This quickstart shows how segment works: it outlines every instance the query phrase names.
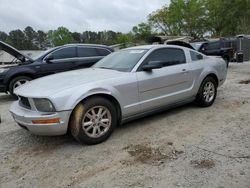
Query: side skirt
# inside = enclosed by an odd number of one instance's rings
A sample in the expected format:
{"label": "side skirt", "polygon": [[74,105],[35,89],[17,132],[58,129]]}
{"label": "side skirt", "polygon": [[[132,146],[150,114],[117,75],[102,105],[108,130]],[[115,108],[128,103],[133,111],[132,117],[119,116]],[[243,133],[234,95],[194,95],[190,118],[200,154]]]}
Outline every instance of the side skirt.
{"label": "side skirt", "polygon": [[122,119],[121,124],[123,124],[134,120],[137,119],[144,118],[142,117],[148,116],[159,113],[165,111],[169,110],[170,109],[178,107],[183,105],[186,104],[193,102],[195,99],[195,97],[193,97],[188,99],[172,104],[168,105],[158,108],[148,111],[143,112],[132,116],[127,117]]}

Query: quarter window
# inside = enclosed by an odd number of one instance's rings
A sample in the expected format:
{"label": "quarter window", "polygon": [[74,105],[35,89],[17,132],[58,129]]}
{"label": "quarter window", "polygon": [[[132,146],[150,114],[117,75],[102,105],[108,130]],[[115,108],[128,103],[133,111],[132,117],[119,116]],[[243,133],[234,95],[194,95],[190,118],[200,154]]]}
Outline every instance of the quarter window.
{"label": "quarter window", "polygon": [[78,49],[78,57],[87,57],[100,56],[97,51],[96,48],[84,47],[80,47],[76,48]]}
{"label": "quarter window", "polygon": [[106,56],[110,54],[111,52],[105,49],[97,48],[97,53],[98,51],[99,56]]}
{"label": "quarter window", "polygon": [[76,48],[74,47],[70,47],[66,48],[60,49],[52,53],[53,57],[53,59],[58,60],[56,59],[61,59],[72,58],[76,57]]}
{"label": "quarter window", "polygon": [[182,64],[186,62],[184,51],[180,49],[170,48],[166,48],[164,49],[159,49],[155,51],[154,51],[149,55],[145,61],[146,65],[149,62],[158,62],[162,64],[164,66],[168,66]]}
{"label": "quarter window", "polygon": [[190,53],[192,61],[196,61],[201,60],[203,59],[203,55],[200,54],[196,52],[192,51],[190,51]]}

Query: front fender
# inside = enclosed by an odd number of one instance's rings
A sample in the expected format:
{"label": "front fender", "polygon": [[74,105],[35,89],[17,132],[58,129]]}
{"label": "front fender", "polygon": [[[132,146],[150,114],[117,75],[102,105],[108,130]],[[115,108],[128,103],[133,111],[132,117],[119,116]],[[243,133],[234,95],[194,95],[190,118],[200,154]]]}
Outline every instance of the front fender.
{"label": "front fender", "polygon": [[121,101],[119,93],[115,88],[109,86],[103,87],[104,86],[101,86],[93,88],[90,87],[86,87],[78,89],[75,89],[73,93],[72,92],[72,88],[66,95],[64,90],[64,95],[62,96],[59,95],[61,94],[58,94],[52,98],[51,99],[53,102],[56,108],[57,109],[61,111],[68,110],[73,110],[76,106],[78,104],[83,100],[91,96],[99,94],[104,94],[109,95],[116,99],[116,100],[120,102]]}
{"label": "front fender", "polygon": [[20,68],[20,67],[17,69],[11,70],[6,74],[5,79],[5,84],[7,84],[15,77],[22,75],[34,75],[35,73],[35,71],[29,68],[25,67]]}

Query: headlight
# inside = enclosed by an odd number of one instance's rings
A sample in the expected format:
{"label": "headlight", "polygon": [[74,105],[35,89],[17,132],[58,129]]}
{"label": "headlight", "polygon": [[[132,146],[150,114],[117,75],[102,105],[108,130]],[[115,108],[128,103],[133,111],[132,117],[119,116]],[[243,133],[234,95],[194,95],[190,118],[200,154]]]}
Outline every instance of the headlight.
{"label": "headlight", "polygon": [[1,68],[0,71],[0,73],[3,73],[9,70],[9,68]]}
{"label": "headlight", "polygon": [[33,99],[35,106],[38,111],[45,112],[55,112],[55,109],[53,105],[50,101],[51,100],[45,99]]}

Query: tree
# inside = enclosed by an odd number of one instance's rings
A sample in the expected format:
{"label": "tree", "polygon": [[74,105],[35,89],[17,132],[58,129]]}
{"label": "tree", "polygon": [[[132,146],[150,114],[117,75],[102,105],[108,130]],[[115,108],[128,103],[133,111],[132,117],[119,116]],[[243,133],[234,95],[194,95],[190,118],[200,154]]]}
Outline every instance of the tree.
{"label": "tree", "polygon": [[74,42],[74,40],[70,32],[67,28],[63,27],[59,27],[57,30],[51,31],[48,32],[48,38],[53,46],[58,46],[66,44],[69,44]]}
{"label": "tree", "polygon": [[36,43],[37,34],[36,31],[34,31],[32,27],[29,26],[25,28],[23,32],[25,36],[24,49],[37,50],[38,48],[35,43]]}
{"label": "tree", "polygon": [[6,32],[1,32],[0,30],[0,40],[5,42],[8,37],[8,34],[4,33]]}
{"label": "tree", "polygon": [[82,39],[81,34],[77,32],[75,32],[71,33],[71,34],[75,43],[82,43]]}
{"label": "tree", "polygon": [[244,33],[248,34],[250,31],[250,1],[248,0],[219,0],[221,1],[213,0],[206,0],[205,3],[206,6],[208,11],[208,25],[212,36],[216,37],[229,36],[233,36],[237,34]]}
{"label": "tree", "polygon": [[10,32],[8,38],[7,36],[6,42],[11,45],[20,50],[27,50],[27,48],[25,48],[25,36],[23,32],[19,29],[18,30],[14,30]]}
{"label": "tree", "polygon": [[48,49],[46,48],[50,47],[50,44],[46,33],[40,30],[37,31],[36,42],[35,42],[38,49],[43,50]]}
{"label": "tree", "polygon": [[132,32],[135,37],[135,41],[145,41],[145,42],[149,41],[149,40],[152,35],[152,29],[150,24],[142,22],[143,23],[138,24],[138,25],[133,27],[132,30]]}
{"label": "tree", "polygon": [[149,15],[149,20],[155,27],[166,35],[188,35],[193,37],[198,38],[202,37],[207,30],[206,25],[206,10],[204,4],[202,0],[171,0],[169,7],[165,6],[157,11]]}

